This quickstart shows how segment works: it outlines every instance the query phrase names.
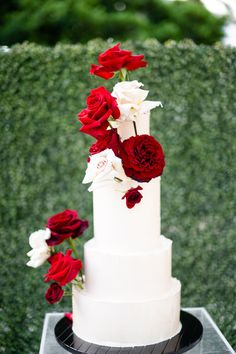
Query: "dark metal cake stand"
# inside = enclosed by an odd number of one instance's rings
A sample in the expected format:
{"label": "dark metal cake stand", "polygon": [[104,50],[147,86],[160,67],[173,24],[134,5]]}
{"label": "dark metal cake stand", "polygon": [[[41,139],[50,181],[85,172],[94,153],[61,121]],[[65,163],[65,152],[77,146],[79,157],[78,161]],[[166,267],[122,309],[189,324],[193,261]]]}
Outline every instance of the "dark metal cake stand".
{"label": "dark metal cake stand", "polygon": [[74,334],[72,328],[72,322],[65,317],[58,321],[55,327],[55,335],[58,342],[63,348],[72,353],[91,354],[115,354],[119,352],[122,354],[137,354],[142,352],[142,354],[167,354],[176,353],[181,354],[191,349],[202,339],[203,329],[201,322],[196,317],[189,313],[181,310],[180,319],[182,324],[182,328],[179,334],[170,339],[160,343],[146,346],[124,347],[112,347],[95,345],[95,344],[87,342],[81,339]]}

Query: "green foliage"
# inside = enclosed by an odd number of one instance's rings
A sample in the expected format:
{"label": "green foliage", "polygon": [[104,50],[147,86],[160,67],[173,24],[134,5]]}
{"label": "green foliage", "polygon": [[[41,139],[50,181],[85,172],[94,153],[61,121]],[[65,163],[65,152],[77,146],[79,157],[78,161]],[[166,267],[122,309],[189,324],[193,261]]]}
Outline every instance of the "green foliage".
{"label": "green foliage", "polygon": [[[49,306],[43,298],[47,286],[43,282],[43,275],[47,269],[47,265],[35,270],[26,267],[29,234],[45,225],[46,218],[67,208],[77,209],[81,218],[89,218],[91,226],[82,239],[92,238],[92,205],[91,195],[81,183],[84,174],[88,149],[94,139],[78,133],[76,115],[85,105],[85,99],[91,88],[101,85],[111,88],[115,81],[107,82],[99,78],[88,76],[89,68],[100,52],[109,46],[107,42],[93,41],[86,46],[57,45],[54,49],[28,44],[16,45],[8,52],[0,52],[1,118],[0,122],[1,168],[0,193],[1,220],[0,224],[1,242],[0,252],[1,270],[0,352],[12,353],[37,353],[45,312],[70,308],[70,299],[63,300],[58,306]],[[162,233],[174,240],[173,261],[173,273],[182,281],[182,306],[206,306],[230,342],[236,349],[235,322],[236,310],[235,306],[236,256],[234,249],[235,243],[235,184],[236,166],[234,159],[236,152],[236,126],[235,122],[236,106],[236,50],[232,48],[197,46],[191,42],[171,43],[164,46],[153,40],[133,43],[127,42],[122,45],[136,53],[145,53],[150,66],[132,73],[132,78],[140,79],[150,91],[150,99],[161,100],[165,107],[152,112],[152,133],[163,144],[167,164],[162,180]]]}
{"label": "green foliage", "polygon": [[193,0],[169,2],[165,0],[125,0],[121,1],[113,0],[69,0],[65,1],[57,0],[34,1],[28,0],[12,0],[2,4],[0,26],[0,44],[9,45],[26,40],[48,45],[53,45],[59,41],[70,43],[86,42],[96,37],[107,38],[113,38],[117,40],[155,38],[162,42],[171,39],[179,41],[184,38],[191,38],[197,43],[213,44],[224,36],[222,28],[227,18],[222,17],[216,17],[205,8],[200,1]]}

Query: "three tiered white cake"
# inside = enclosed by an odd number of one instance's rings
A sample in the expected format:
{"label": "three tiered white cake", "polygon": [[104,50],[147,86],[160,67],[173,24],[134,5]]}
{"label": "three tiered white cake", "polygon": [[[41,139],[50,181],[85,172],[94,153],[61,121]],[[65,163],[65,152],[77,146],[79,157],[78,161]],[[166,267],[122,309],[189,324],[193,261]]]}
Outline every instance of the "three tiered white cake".
{"label": "three tiered white cake", "polygon": [[[76,210],[67,209],[50,217],[46,224],[46,229],[35,232],[30,235],[29,242],[32,249],[28,253],[30,260],[26,265],[36,268],[48,261],[50,266],[43,280],[50,284],[45,294],[46,300],[51,304],[59,302],[63,296],[71,294],[69,286],[72,282],[73,318],[73,331],[80,338],[91,343],[115,347],[129,347],[151,345],[167,340],[176,335],[181,330],[180,315],[180,282],[171,275],[172,241],[160,235],[160,177],[165,166],[165,158],[161,144],[150,133],[150,110],[162,105],[160,101],[146,101],[149,91],[142,89],[143,84],[137,80],[129,81],[130,72],[148,66],[143,54],[135,55],[129,50],[122,50],[119,43],[97,56],[99,65],[91,64],[90,73],[108,80],[116,76],[119,80],[110,92],[103,86],[92,89],[86,100],[86,107],[78,115],[81,125],[80,131],[96,139],[89,150],[88,165],[83,183],[91,183],[88,190],[93,193],[94,221],[94,237],[84,245],[84,263],[81,259],[76,247],[76,241],[88,227],[88,221],[80,218]],[[61,246],[58,252],[55,247],[67,242],[70,246],[63,254]]]}
{"label": "three tiered white cake", "polygon": [[[172,241],[160,235],[160,176],[147,183],[141,183],[142,188],[143,200],[131,210],[126,207],[119,192],[109,187],[97,188],[93,193],[94,221],[94,238],[87,242],[84,247],[85,283],[85,289],[81,290],[77,287],[73,287],[73,330],[77,336],[89,342],[101,345],[125,347],[130,346],[139,346],[157,343],[170,338],[177,334],[181,329],[180,318],[180,295],[181,283],[171,275],[171,259]],[[132,122],[125,122],[118,130],[122,141],[134,134]],[[139,134],[149,134],[149,115],[136,121]]]}

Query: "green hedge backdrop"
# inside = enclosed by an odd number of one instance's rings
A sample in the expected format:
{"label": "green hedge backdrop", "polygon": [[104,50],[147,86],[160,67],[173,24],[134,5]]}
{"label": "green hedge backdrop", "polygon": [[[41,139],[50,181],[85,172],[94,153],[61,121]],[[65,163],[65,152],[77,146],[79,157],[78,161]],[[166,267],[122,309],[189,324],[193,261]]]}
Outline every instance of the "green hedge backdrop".
{"label": "green hedge backdrop", "polygon": [[[93,139],[78,133],[79,125],[76,119],[77,112],[84,108],[89,89],[102,85],[111,88],[114,83],[88,75],[90,64],[96,62],[97,54],[112,44],[95,39],[86,45],[58,45],[54,49],[30,44],[16,45],[9,51],[0,53],[1,118],[0,123],[1,169],[0,195],[1,213],[1,239],[0,250],[1,268],[0,353],[38,353],[44,314],[48,311],[57,311],[70,308],[70,299],[65,299],[59,305],[49,306],[43,298],[47,286],[43,281],[43,275],[47,269],[46,265],[36,270],[26,267],[29,234],[43,227],[48,217],[67,208],[77,209],[81,217],[90,219],[91,226],[84,236],[84,241],[92,236],[92,196],[81,182],[86,166],[87,151]],[[152,111],[152,134],[163,144],[167,164],[162,180],[162,233],[173,240],[173,274],[182,281],[182,306],[205,306],[230,342],[236,349],[235,321],[236,315],[235,300],[236,296],[235,205],[236,145],[235,141],[236,131],[235,117],[236,111],[236,50],[219,46],[197,46],[190,42],[159,44],[154,39],[143,42],[126,42],[123,47],[145,54],[150,66],[132,73],[132,78],[141,80],[150,91],[150,99],[162,100],[164,108]]]}

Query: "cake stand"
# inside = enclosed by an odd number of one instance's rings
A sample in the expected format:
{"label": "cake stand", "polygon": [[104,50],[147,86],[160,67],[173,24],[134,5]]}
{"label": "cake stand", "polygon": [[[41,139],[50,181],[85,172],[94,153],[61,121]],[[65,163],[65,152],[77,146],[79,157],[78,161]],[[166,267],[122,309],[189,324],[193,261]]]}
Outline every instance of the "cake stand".
{"label": "cake stand", "polygon": [[176,353],[180,354],[186,352],[192,348],[202,339],[203,329],[201,322],[196,317],[189,313],[181,310],[180,319],[182,326],[180,333],[170,339],[160,343],[145,346],[125,347],[115,347],[101,346],[87,342],[78,337],[73,333],[72,326],[72,321],[65,317],[59,320],[56,325],[54,330],[56,339],[60,345],[70,353],[93,354],[115,354],[119,352],[122,354],[137,354],[142,352],[142,354],[171,354]]}

